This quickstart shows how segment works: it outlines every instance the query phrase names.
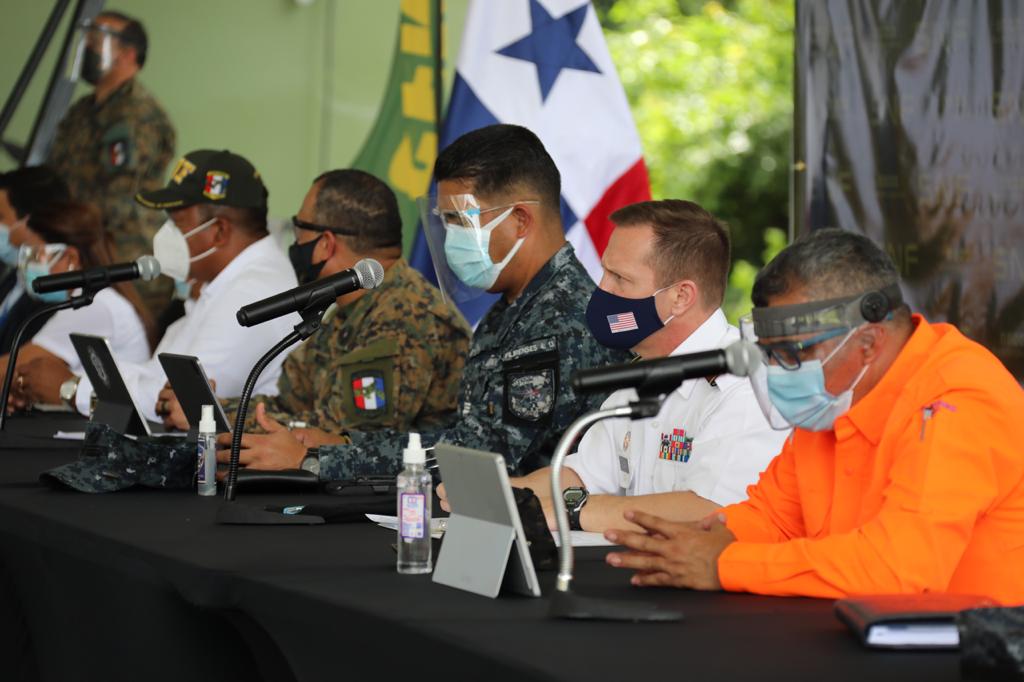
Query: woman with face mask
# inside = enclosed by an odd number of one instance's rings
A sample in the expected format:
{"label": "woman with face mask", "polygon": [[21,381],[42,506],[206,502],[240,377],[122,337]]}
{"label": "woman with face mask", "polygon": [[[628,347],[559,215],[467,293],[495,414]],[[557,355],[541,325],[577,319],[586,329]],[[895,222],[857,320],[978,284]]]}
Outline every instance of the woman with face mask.
{"label": "woman with face mask", "polygon": [[[97,292],[92,304],[76,310],[62,310],[53,315],[20,351],[11,401],[17,408],[37,403],[57,404],[61,402],[62,384],[75,381],[83,370],[69,338],[71,332],[107,337],[115,358],[136,363],[149,357],[153,331],[152,320],[131,284],[122,282]],[[116,262],[112,241],[104,229],[97,209],[89,204],[64,201],[36,212],[28,220],[29,236],[19,250],[18,277],[26,298],[32,302],[32,309],[64,300],[79,292],[61,291],[39,295],[32,290],[31,283],[42,276],[111,265]],[[0,358],[0,369],[6,369],[7,355]]]}

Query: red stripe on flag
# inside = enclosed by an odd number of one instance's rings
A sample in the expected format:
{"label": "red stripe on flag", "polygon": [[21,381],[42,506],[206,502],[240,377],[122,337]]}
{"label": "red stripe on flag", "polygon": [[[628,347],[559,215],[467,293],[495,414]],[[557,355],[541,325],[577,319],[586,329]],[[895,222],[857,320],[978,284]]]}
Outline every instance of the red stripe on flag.
{"label": "red stripe on flag", "polygon": [[634,203],[651,199],[648,173],[643,159],[641,158],[609,187],[584,221],[598,255],[602,255],[614,226],[609,219],[609,215],[619,208]]}

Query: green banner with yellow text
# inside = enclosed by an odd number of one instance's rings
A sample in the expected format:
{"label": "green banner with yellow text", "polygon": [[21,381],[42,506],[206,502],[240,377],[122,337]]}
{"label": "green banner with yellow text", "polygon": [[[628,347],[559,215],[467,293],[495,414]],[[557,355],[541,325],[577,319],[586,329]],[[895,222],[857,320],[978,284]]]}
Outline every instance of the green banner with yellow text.
{"label": "green banner with yellow text", "polygon": [[378,117],[372,130],[352,166],[382,178],[396,193],[402,218],[404,251],[408,256],[418,221],[415,199],[427,191],[433,164],[438,150],[436,72],[440,66],[438,42],[441,0],[402,0],[398,41],[388,84]]}

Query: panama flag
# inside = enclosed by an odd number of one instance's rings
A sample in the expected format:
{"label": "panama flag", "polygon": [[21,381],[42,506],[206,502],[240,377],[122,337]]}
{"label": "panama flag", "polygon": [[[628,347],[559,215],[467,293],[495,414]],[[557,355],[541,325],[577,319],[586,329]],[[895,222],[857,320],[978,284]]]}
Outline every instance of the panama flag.
{"label": "panama flag", "polygon": [[[468,10],[450,102],[441,133],[441,149],[468,131],[496,123],[515,123],[529,128],[539,136],[562,174],[561,213],[569,241],[595,281],[601,278],[600,258],[613,228],[607,216],[619,207],[650,198],[649,182],[636,127],[596,15],[588,0],[474,0]],[[411,261],[422,272],[433,274],[424,237],[418,234]],[[474,325],[497,297],[492,297],[463,312]]]}

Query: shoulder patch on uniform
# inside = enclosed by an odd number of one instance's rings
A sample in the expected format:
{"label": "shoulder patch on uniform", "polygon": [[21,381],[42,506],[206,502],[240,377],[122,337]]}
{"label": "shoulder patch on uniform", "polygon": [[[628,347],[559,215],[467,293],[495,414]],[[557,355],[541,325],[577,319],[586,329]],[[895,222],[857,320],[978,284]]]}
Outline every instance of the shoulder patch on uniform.
{"label": "shoulder patch on uniform", "polygon": [[107,170],[119,170],[131,167],[133,163],[133,146],[131,129],[127,124],[122,122],[110,126],[104,133],[101,139],[101,163]]}
{"label": "shoulder patch on uniform", "polygon": [[387,405],[386,392],[384,378],[381,372],[368,371],[353,374],[351,380],[355,408],[364,411],[383,411]]}

